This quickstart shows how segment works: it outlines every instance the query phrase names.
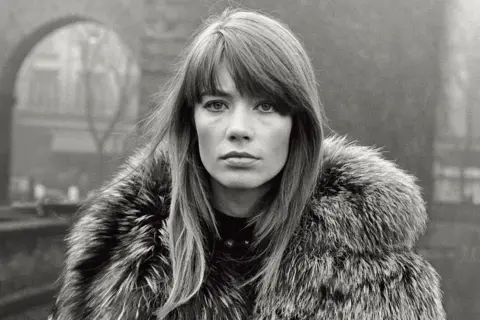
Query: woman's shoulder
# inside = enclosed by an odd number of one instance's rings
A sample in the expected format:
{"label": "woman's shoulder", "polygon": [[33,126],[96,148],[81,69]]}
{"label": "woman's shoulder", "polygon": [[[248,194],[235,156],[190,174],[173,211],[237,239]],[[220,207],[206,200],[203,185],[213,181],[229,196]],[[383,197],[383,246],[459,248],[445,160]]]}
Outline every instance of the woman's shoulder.
{"label": "woman's shoulder", "polygon": [[325,139],[324,143],[323,164],[321,175],[312,200],[312,211],[315,218],[322,220],[322,227],[326,233],[327,240],[339,243],[355,251],[367,248],[390,248],[395,247],[412,248],[420,235],[424,232],[427,221],[427,215],[420,188],[415,177],[399,167],[395,163],[384,158],[379,149],[360,145],[344,137],[332,136]]}
{"label": "woman's shoulder", "polygon": [[87,199],[84,207],[93,207],[93,209],[104,209],[117,211],[123,209],[122,211],[132,211],[140,213],[140,211],[158,211],[163,206],[170,196],[171,182],[170,170],[167,159],[164,155],[149,155],[144,149],[136,152],[126,160],[115,175],[89,199]]}
{"label": "woman's shoulder", "polygon": [[[108,185],[94,195],[83,205],[67,237],[67,252],[64,271],[61,280],[62,286],[56,302],[56,318],[61,319],[84,316],[84,304],[92,305],[92,310],[101,309],[105,302],[120,299],[127,301],[136,301],[145,298],[151,300],[155,297],[142,295],[145,293],[162,292],[163,276],[169,271],[168,252],[168,238],[166,227],[169,208],[169,172],[162,159],[148,160],[137,154],[128,160],[124,167]],[[138,285],[137,281],[147,275],[151,275],[152,280],[147,283],[157,289],[149,291],[144,289],[133,292],[129,289]]]}
{"label": "woman's shoulder", "polygon": [[[352,142],[345,138],[336,136],[325,139],[322,173],[308,208],[303,215],[299,230],[295,234],[281,268],[282,283],[296,283],[296,292],[304,292],[306,284],[316,284],[325,297],[336,301],[335,306],[342,305],[344,315],[363,309],[361,318],[369,319],[375,314],[388,318],[400,306],[407,318],[445,319],[441,300],[440,279],[438,274],[428,261],[414,251],[415,242],[425,229],[427,217],[420,189],[414,177],[383,157],[379,150]],[[300,282],[292,276],[299,274],[307,275],[307,281]],[[332,314],[339,311],[331,308]],[[318,270],[322,270],[320,278]]]}
{"label": "woman's shoulder", "polygon": [[94,192],[90,198],[85,201],[74,220],[68,241],[72,246],[80,246],[84,239],[97,240],[100,244],[104,239],[110,241],[126,237],[141,236],[141,232],[152,233],[165,225],[169,214],[171,182],[168,163],[164,157],[146,157],[144,153],[138,152],[128,159],[116,175],[105,186]]}

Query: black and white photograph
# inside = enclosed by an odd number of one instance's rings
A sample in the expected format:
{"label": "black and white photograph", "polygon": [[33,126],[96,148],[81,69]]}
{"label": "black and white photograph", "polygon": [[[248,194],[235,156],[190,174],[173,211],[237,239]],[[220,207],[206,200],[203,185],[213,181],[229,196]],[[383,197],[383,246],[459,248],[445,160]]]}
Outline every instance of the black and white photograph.
{"label": "black and white photograph", "polygon": [[480,0],[0,0],[0,320],[480,320]]}

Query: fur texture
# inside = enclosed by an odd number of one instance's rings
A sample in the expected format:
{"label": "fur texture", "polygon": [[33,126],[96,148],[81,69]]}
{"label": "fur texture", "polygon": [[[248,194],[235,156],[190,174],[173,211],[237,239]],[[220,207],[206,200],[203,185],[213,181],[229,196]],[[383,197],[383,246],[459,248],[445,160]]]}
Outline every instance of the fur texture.
{"label": "fur texture", "polygon": [[[221,262],[214,261],[201,291],[191,302],[172,313],[169,319],[251,319],[255,320],[294,319],[357,320],[364,319],[445,320],[438,275],[428,262],[414,252],[413,247],[419,235],[424,231],[427,220],[424,203],[414,178],[383,158],[376,150],[350,143],[343,138],[331,137],[325,140],[324,165],[321,179],[309,206],[302,215],[302,222],[283,258],[278,283],[274,291],[265,296],[257,296],[253,315],[247,315],[243,292],[237,288],[235,275],[222,268]],[[171,272],[168,255],[166,224],[169,208],[169,195],[170,185],[167,165],[162,159],[147,163],[89,203],[73,227],[68,238],[68,252],[60,290],[50,320],[107,320],[156,319],[155,311],[167,297]],[[139,176],[149,176],[148,185],[140,185]]]}

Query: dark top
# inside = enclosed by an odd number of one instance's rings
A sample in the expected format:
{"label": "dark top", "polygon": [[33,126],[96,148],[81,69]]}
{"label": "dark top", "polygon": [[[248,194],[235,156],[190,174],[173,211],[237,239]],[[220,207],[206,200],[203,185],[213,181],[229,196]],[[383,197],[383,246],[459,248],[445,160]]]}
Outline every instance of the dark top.
{"label": "dark top", "polygon": [[[259,270],[260,264],[259,259],[254,259],[255,255],[252,249],[251,243],[253,239],[253,226],[248,226],[248,218],[242,218],[229,216],[215,209],[215,216],[218,223],[218,227],[221,238],[215,240],[215,258],[219,260],[218,265],[225,269],[225,271],[230,273],[240,282],[249,278]],[[245,297],[246,303],[250,305],[250,310],[253,306],[255,298],[255,285],[252,284],[245,287]]]}

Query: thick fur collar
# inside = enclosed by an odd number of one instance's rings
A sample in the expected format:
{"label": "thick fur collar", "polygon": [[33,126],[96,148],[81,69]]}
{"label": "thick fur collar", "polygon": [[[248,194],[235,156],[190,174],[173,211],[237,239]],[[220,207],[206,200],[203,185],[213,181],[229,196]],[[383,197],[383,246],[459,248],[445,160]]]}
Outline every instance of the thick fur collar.
{"label": "thick fur collar", "polygon": [[[249,316],[242,292],[236,285],[236,278],[214,263],[200,293],[171,315],[170,319],[353,319],[445,319],[441,298],[438,275],[425,260],[413,252],[414,243],[425,228],[427,217],[420,191],[413,178],[382,157],[376,150],[351,143],[344,138],[330,137],[324,141],[324,163],[320,181],[309,206],[302,215],[301,225],[295,234],[282,260],[279,282],[272,293],[257,297],[253,315]],[[165,301],[171,277],[166,228],[169,206],[170,183],[167,164],[159,159],[142,164],[139,169],[94,199],[85,207],[70,233],[68,240],[68,253],[60,291],[51,316],[52,320],[156,319],[155,310]],[[148,183],[140,184],[140,177],[148,177]]]}

